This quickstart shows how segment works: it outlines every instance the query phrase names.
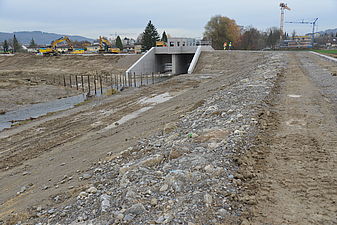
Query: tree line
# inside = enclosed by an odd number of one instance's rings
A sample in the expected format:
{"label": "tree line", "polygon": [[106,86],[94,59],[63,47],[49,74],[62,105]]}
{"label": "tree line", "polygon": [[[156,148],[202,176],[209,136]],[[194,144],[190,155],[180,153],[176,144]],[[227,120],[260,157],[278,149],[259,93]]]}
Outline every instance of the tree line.
{"label": "tree line", "polygon": [[[236,24],[235,20],[222,16],[218,15],[211,18],[205,26],[205,31],[203,35],[203,40],[207,40],[212,42],[212,47],[217,50],[224,49],[224,43],[232,43],[232,49],[249,50],[260,50],[266,48],[275,49],[280,41],[281,33],[279,29],[275,27],[270,28],[265,31],[261,31],[251,26],[249,27],[242,27]],[[167,42],[168,36],[164,30],[161,39],[156,28],[150,19],[143,33],[140,34],[137,40],[142,46],[142,50],[146,51],[156,46],[156,41],[162,41]],[[18,52],[22,51],[22,46],[14,35],[12,39],[4,41],[2,45],[5,52]],[[328,41],[337,37],[337,33],[330,35],[326,34],[318,38],[318,43]],[[119,35],[116,39],[116,47],[123,49],[123,44]],[[91,43],[74,42],[74,45],[79,46],[86,46]],[[30,43],[29,47],[37,47],[37,46],[33,38]],[[289,34],[286,33],[281,35],[285,38],[289,38]],[[294,30],[291,37],[293,37],[297,34]]]}
{"label": "tree line", "polygon": [[209,22],[205,25],[204,40],[212,41],[212,47],[217,50],[224,49],[224,43],[233,43],[233,49],[250,50],[259,50],[265,48],[270,48],[274,49],[277,45],[280,40],[280,30],[274,27],[269,29],[265,32],[260,31],[253,27],[248,27],[244,28],[236,24],[235,20],[230,19],[230,18],[218,15],[211,18]]}
{"label": "tree line", "polygon": [[12,39],[6,40],[4,40],[3,44],[2,42],[3,50],[3,51],[7,53],[8,52],[21,52],[22,50],[22,46],[17,39],[15,35],[14,35]]}
{"label": "tree line", "polygon": [[[243,28],[237,25],[235,21],[227,17],[219,16],[212,17],[205,27],[205,30],[203,40],[207,40],[212,42],[212,47],[217,50],[224,49],[224,42],[233,43],[233,49],[252,50],[259,50],[267,47],[273,49],[276,47],[279,42],[280,38],[280,30],[277,28],[269,28],[266,32],[262,32],[253,27]],[[156,29],[150,20],[146,27],[144,32],[140,35],[139,39],[142,46],[143,51],[148,50],[156,45],[156,41],[160,41],[159,40],[167,42],[167,35],[165,31],[163,33],[161,39]]]}

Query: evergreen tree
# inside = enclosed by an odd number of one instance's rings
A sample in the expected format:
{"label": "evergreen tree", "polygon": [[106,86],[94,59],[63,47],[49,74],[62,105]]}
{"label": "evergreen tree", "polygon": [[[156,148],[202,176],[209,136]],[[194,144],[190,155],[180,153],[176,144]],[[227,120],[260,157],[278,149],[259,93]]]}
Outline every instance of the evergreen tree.
{"label": "evergreen tree", "polygon": [[3,46],[4,52],[8,52],[9,50],[9,45],[6,39],[3,44]]}
{"label": "evergreen tree", "polygon": [[29,47],[33,48],[37,46],[33,38],[32,39],[30,42],[30,43]]}
{"label": "evergreen tree", "polygon": [[145,51],[151,49],[151,48],[156,46],[156,40],[157,42],[160,38],[157,31],[155,27],[151,22],[151,19],[148,24],[143,33],[142,42],[142,50]]}
{"label": "evergreen tree", "polygon": [[167,42],[167,38],[168,40],[165,30],[162,35],[161,41],[166,42]]}
{"label": "evergreen tree", "polygon": [[116,44],[117,48],[120,48],[118,49],[123,50],[123,44],[121,39],[120,36],[117,36],[116,40]]}
{"label": "evergreen tree", "polygon": [[15,35],[14,34],[13,41],[13,52],[17,52],[21,50],[22,46],[21,45],[18,41]]}

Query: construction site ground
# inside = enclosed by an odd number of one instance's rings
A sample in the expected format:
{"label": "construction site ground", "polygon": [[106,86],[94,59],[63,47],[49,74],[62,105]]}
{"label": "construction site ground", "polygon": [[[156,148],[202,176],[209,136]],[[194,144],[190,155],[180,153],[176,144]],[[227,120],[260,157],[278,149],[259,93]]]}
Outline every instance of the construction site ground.
{"label": "construction site ground", "polygon": [[23,54],[12,56],[4,55],[0,56],[0,112],[11,111],[28,104],[34,104],[53,100],[79,94],[80,92],[73,88],[63,87],[63,75],[69,80],[69,75],[92,75],[96,73],[100,74],[106,72],[117,74],[121,74],[135,62],[140,58],[140,55],[100,55],[76,56],[72,55],[66,56],[58,56],[48,57]]}
{"label": "construction site ground", "polygon": [[[215,51],[202,54],[194,74],[176,76],[164,82],[140,88],[129,88],[112,96],[97,97],[75,108],[39,118],[26,124],[0,132],[0,224],[37,224],[214,224],[337,224],[337,139],[336,135],[337,89],[337,64],[308,52],[275,52]],[[113,70],[113,58],[98,56],[90,63],[83,58],[51,57],[32,62],[29,56],[16,56],[12,59],[1,59],[2,75],[12,70],[37,71],[43,70],[45,74],[58,73],[57,67],[67,72],[97,69]],[[184,188],[176,188],[163,177],[179,167],[179,171],[190,171],[179,184]],[[120,70],[137,58],[122,58],[117,63]],[[189,179],[194,173],[207,179],[211,185],[197,186],[205,180]],[[178,203],[182,197],[194,200],[190,208]],[[122,180],[133,172],[141,176],[122,184]],[[147,180],[151,172],[160,178],[150,178],[159,184],[147,185]],[[103,177],[109,177],[116,166],[118,172],[113,180],[106,181]],[[113,207],[120,197],[124,204],[109,211],[106,207]],[[111,195],[108,206],[103,203],[106,195]],[[41,60],[56,66],[46,68]],[[144,140],[153,140],[148,150]],[[187,160],[190,155],[205,159]],[[148,196],[153,199],[156,195],[156,204],[147,200]],[[171,144],[176,148],[164,149]],[[150,163],[143,157],[153,159]],[[198,122],[203,124],[199,131]],[[181,169],[186,164],[189,168]],[[157,139],[163,141],[159,145]],[[139,165],[134,167],[125,165]]]}

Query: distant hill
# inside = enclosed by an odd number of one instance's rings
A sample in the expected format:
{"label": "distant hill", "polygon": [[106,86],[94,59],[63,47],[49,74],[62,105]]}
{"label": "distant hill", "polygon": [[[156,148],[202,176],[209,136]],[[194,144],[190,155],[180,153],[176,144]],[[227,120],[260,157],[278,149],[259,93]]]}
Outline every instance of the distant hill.
{"label": "distant hill", "polygon": [[92,39],[80,36],[64,35],[52,33],[43,32],[39,31],[19,31],[21,32],[7,33],[0,32],[0,42],[13,38],[14,34],[21,44],[29,44],[32,38],[33,38],[36,44],[41,45],[49,45],[51,42],[64,36],[68,36],[71,40],[76,41],[88,41],[93,43],[94,39]]}
{"label": "distant hill", "polygon": [[337,32],[337,28],[335,29],[330,29],[323,31],[318,32],[321,34],[326,34],[324,33],[331,34],[336,34]]}

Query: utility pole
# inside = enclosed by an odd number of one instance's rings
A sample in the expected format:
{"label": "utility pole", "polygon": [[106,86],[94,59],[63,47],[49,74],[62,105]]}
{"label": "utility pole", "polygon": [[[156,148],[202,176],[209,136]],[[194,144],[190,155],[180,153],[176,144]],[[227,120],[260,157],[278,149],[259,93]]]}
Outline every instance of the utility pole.
{"label": "utility pole", "polygon": [[288,5],[284,3],[280,3],[281,14],[280,29],[280,40],[283,40],[284,28],[284,24],[285,10],[290,10],[288,11],[292,10],[287,6]]}

